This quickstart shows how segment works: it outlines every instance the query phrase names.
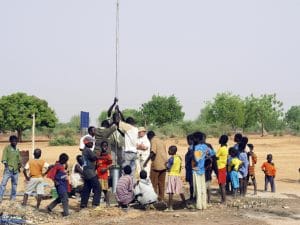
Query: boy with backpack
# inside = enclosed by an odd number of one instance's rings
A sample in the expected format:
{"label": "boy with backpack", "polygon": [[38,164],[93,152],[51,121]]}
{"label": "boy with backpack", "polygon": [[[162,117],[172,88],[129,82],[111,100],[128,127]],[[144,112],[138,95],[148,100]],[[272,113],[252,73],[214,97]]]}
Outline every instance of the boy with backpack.
{"label": "boy with backpack", "polygon": [[66,153],[62,153],[59,157],[59,159],[55,164],[49,171],[47,177],[53,180],[55,185],[55,186],[58,196],[55,200],[50,203],[47,207],[48,212],[52,212],[53,208],[56,207],[57,204],[62,203],[63,207],[63,212],[62,214],[64,217],[69,215],[68,193],[69,191],[70,193],[70,187],[69,185],[67,171],[66,173],[65,167],[67,164],[68,159],[69,161],[69,157]]}

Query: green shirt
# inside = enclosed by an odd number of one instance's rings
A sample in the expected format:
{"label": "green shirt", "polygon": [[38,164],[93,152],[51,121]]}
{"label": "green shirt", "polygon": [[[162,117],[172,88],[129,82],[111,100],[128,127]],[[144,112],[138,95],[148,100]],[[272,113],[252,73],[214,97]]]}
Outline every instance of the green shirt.
{"label": "green shirt", "polygon": [[3,163],[6,162],[8,166],[9,170],[13,170],[13,172],[18,172],[19,168],[20,163],[21,165],[21,160],[20,153],[18,148],[14,149],[11,145],[9,145],[4,148],[2,156],[2,161]]}

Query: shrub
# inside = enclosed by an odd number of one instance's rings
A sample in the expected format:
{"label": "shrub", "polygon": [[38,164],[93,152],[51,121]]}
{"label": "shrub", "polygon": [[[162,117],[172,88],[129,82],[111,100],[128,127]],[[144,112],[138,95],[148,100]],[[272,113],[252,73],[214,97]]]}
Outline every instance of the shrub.
{"label": "shrub", "polygon": [[68,137],[58,136],[54,138],[55,139],[50,140],[49,145],[52,146],[73,146],[77,144],[77,142],[75,141],[73,137]]}

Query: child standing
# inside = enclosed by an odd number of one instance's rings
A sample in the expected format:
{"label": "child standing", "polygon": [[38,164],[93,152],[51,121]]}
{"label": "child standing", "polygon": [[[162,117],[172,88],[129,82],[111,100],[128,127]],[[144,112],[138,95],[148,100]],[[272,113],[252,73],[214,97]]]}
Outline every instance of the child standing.
{"label": "child standing", "polygon": [[168,152],[171,157],[168,159],[167,166],[168,175],[167,182],[167,194],[169,195],[168,208],[164,211],[173,211],[173,195],[175,194],[179,194],[185,207],[187,207],[186,201],[185,198],[183,191],[183,184],[181,178],[180,179],[181,173],[181,166],[182,160],[180,156],[176,155],[177,151],[177,147],[175,146],[170,146]]}
{"label": "child standing", "polygon": [[190,133],[187,137],[188,149],[187,153],[185,155],[185,164],[186,178],[186,182],[190,183],[189,184],[190,198],[190,200],[193,200],[193,181],[192,162],[194,157],[193,146],[193,135],[191,134]]}
{"label": "child standing", "polygon": [[239,181],[239,176],[238,172],[241,165],[242,165],[242,161],[238,159],[238,150],[237,150],[233,147],[232,146],[229,150],[231,157],[231,159],[230,164],[228,169],[229,169],[231,181],[232,186],[233,190],[234,197],[236,197],[237,193],[237,189],[238,190],[240,186]]}
{"label": "child standing", "polygon": [[213,161],[211,157],[207,156],[205,160],[205,179],[207,195],[207,203],[210,203],[211,195],[211,188],[210,188],[212,177],[212,161]]}
{"label": "child standing", "polygon": [[226,203],[226,188],[225,190],[226,183],[226,179],[227,175],[226,171],[226,167],[228,156],[228,151],[227,147],[228,137],[227,135],[221,135],[219,139],[220,148],[218,150],[216,155],[217,159],[218,173],[218,180],[221,196],[221,201],[222,203]]}
{"label": "child standing", "polygon": [[104,193],[104,194],[106,205],[108,208],[110,206],[109,197],[108,175],[108,173],[109,168],[112,164],[112,158],[110,154],[108,152],[108,142],[106,141],[104,141],[100,143],[101,151],[97,151],[97,156],[98,158],[96,163],[97,169],[97,173],[99,181],[101,188]]}
{"label": "child standing", "polygon": [[62,203],[63,207],[63,211],[62,215],[64,216],[68,216],[69,214],[68,193],[70,191],[69,188],[68,177],[67,173],[65,169],[66,164],[69,158],[68,154],[62,153],[59,157],[59,159],[53,167],[48,173],[48,177],[54,181],[55,187],[58,194],[58,197],[47,206],[47,208],[48,212],[52,212],[53,208],[56,207],[57,204]]}
{"label": "child standing", "polygon": [[196,198],[196,208],[200,210],[202,209],[206,209],[207,207],[207,196],[205,178],[205,158],[209,150],[208,146],[205,143],[205,134],[201,132],[196,132],[193,134],[194,144],[194,156],[195,164],[193,167],[193,179],[194,191],[194,195]]}
{"label": "child standing", "polygon": [[247,145],[249,148],[248,156],[249,164],[249,168],[248,177],[247,181],[249,181],[249,178],[251,178],[254,188],[254,195],[258,194],[257,193],[257,187],[255,175],[255,165],[257,162],[257,157],[253,150],[254,150],[254,148],[253,144],[247,144]]}
{"label": "child standing", "polygon": [[42,197],[44,194],[44,183],[43,185],[44,180],[43,177],[46,173],[49,165],[45,162],[45,160],[40,159],[41,155],[41,149],[35,149],[34,152],[34,159],[31,160],[25,165],[23,173],[27,182],[23,199],[23,201],[22,205],[25,206],[27,205],[28,197],[31,193],[35,191],[37,194],[37,203],[36,207],[38,210],[42,199]]}
{"label": "child standing", "polygon": [[267,191],[268,182],[271,186],[271,191],[274,192],[275,192],[275,181],[274,181],[276,174],[276,169],[274,163],[272,161],[272,154],[268,154],[267,157],[267,162],[264,162],[261,167],[262,170],[265,174],[265,191]]}

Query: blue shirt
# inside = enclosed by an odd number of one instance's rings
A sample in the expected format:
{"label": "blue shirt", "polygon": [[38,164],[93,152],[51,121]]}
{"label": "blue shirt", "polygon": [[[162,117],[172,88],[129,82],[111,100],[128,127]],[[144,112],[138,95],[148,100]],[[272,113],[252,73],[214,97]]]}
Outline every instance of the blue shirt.
{"label": "blue shirt", "polygon": [[239,172],[243,175],[241,176],[246,177],[248,174],[248,170],[249,162],[247,157],[247,153],[243,152],[241,152],[238,158],[243,162],[243,163],[240,169],[239,168]]}
{"label": "blue shirt", "polygon": [[205,173],[205,159],[207,152],[208,154],[209,149],[206,144],[199,144],[195,146],[194,153],[194,157],[196,164],[196,168],[194,168],[193,172],[197,174],[197,175],[201,175]]}

